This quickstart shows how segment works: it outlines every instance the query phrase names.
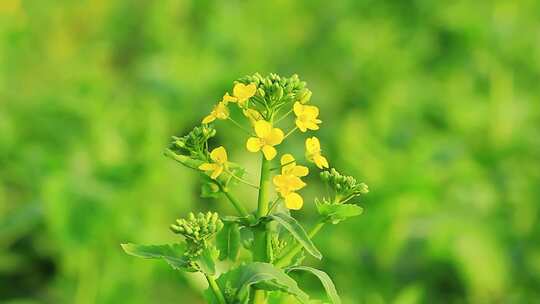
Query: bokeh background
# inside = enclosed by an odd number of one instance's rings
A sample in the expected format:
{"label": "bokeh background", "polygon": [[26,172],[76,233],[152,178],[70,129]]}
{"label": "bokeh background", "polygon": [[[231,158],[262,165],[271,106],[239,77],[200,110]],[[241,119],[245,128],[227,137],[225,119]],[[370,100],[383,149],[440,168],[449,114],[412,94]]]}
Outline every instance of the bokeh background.
{"label": "bokeh background", "polygon": [[[0,0],[0,303],[202,303],[200,292],[204,285],[198,277],[174,272],[163,263],[139,260],[122,254],[119,242],[160,243],[175,241],[167,225],[190,210],[233,211],[225,202],[199,198],[198,176],[161,155],[171,135],[180,135],[191,129],[232,84],[233,79],[256,72],[298,73],[313,91],[312,102],[320,106],[323,126],[318,135],[333,166],[369,184],[371,192],[360,201],[366,213],[337,226],[329,227],[315,239],[326,256],[322,261],[308,260],[308,264],[325,270],[333,277],[345,303],[538,303],[540,298],[540,2],[533,0],[507,1],[324,1],[96,0],[54,1]],[[258,158],[243,151],[244,135],[225,131],[217,139],[227,145],[232,159],[241,160],[250,172],[256,172]],[[308,202],[303,210],[294,214],[308,225],[315,219],[314,205]],[[300,282],[313,296],[322,296],[319,284],[306,275]],[[313,178],[306,196],[314,195],[317,184]]]}

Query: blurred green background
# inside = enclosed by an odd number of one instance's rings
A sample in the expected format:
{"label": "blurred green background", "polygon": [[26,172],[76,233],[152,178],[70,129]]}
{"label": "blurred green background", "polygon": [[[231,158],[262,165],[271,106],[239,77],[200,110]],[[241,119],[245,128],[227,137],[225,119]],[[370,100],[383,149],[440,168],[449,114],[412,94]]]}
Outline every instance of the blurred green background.
{"label": "blurred green background", "polygon": [[[161,155],[171,135],[181,135],[191,129],[232,84],[233,79],[256,72],[289,75],[297,72],[313,91],[312,102],[320,106],[323,125],[318,135],[332,165],[368,184],[371,191],[362,202],[365,214],[337,226],[329,227],[315,239],[325,256],[321,262],[310,259],[306,262],[331,274],[345,303],[540,303],[540,38],[540,2],[532,0],[510,1],[320,1],[143,1],[129,0],[58,1],[0,0],[0,303],[201,303],[204,285],[198,277],[174,272],[164,263],[144,261],[124,255],[119,246],[121,242],[163,243],[175,240],[167,225],[190,210],[234,211],[224,201],[199,199],[198,176]],[[220,132],[217,140],[226,144],[232,159],[241,160],[250,172],[257,172],[258,158],[244,151],[244,135]],[[314,205],[308,202],[303,210],[294,214],[308,225],[315,219]],[[314,297],[323,295],[317,281],[301,276],[301,283]],[[306,196],[314,195],[317,187],[311,187]]]}

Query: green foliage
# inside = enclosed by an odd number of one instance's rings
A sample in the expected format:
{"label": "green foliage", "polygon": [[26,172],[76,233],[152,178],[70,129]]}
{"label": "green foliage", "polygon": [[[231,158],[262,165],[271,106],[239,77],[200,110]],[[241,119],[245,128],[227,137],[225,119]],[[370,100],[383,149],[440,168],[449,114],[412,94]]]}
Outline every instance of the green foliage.
{"label": "green foliage", "polygon": [[287,230],[302,246],[305,250],[317,259],[321,259],[322,255],[313,243],[308,235],[298,221],[289,215],[282,213],[276,213],[268,216],[270,218]]}
{"label": "green foliage", "polygon": [[363,214],[363,208],[359,206],[350,204],[338,204],[323,202],[316,201],[316,205],[318,212],[321,216],[325,222],[329,222],[333,224],[337,224],[342,221],[348,218],[357,216]]}
{"label": "green foliage", "polygon": [[237,258],[241,243],[241,237],[239,228],[238,224],[234,223],[226,223],[224,227],[221,231],[217,236],[216,244],[219,251],[219,259],[222,260],[228,259],[234,261],[237,259]]}
{"label": "green foliage", "polygon": [[282,270],[268,263],[255,262],[248,264],[242,265],[221,275],[217,281],[222,290],[227,290],[226,297],[229,303],[238,303],[247,304],[250,297],[251,289],[255,286],[259,289],[270,291],[280,291],[292,295],[301,303],[308,303],[309,298],[307,294],[300,289],[295,281]]}
{"label": "green foliage", "polygon": [[175,269],[193,272],[195,269],[191,267],[189,259],[185,256],[186,250],[182,244],[164,245],[140,245],[128,243],[120,245],[127,254],[137,257],[147,259],[164,259],[169,265]]}
{"label": "green foliage", "polygon": [[324,272],[320,270],[305,266],[296,266],[292,267],[288,267],[286,270],[287,273],[293,271],[303,271],[308,272],[316,276],[321,282],[326,292],[328,297],[333,304],[341,304],[341,301],[338,295],[334,284],[329,276]]}

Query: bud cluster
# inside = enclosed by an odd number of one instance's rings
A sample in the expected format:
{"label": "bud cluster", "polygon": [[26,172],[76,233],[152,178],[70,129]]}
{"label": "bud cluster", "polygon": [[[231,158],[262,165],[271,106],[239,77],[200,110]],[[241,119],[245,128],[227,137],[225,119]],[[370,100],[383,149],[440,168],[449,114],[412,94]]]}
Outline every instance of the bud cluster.
{"label": "bud cluster", "polygon": [[175,224],[169,226],[174,233],[183,235],[188,243],[195,245],[206,245],[206,241],[212,237],[223,228],[223,222],[219,218],[218,214],[214,212],[200,213],[196,215],[194,213],[190,212],[187,219],[177,219]]}
{"label": "bud cluster", "polygon": [[335,193],[334,203],[343,203],[354,197],[364,194],[369,192],[368,187],[365,183],[358,183],[354,177],[350,176],[343,175],[336,170],[337,169],[332,168],[332,169],[321,172],[320,175],[321,180],[329,186]]}
{"label": "bud cluster", "polygon": [[295,74],[290,77],[283,77],[272,73],[265,77],[262,76],[258,73],[241,78],[237,81],[247,84],[254,83],[257,85],[257,93],[252,99],[254,103],[263,107],[259,111],[263,113],[265,109],[270,109],[270,115],[279,109],[283,105],[287,103],[292,103],[297,101],[303,104],[307,103],[310,99],[312,94],[310,90],[306,88],[306,82],[300,80],[297,74]]}
{"label": "bud cluster", "polygon": [[182,137],[173,136],[171,144],[170,149],[180,154],[187,155],[193,158],[201,160],[207,160],[207,142],[210,138],[215,136],[216,130],[210,126],[206,125],[196,127],[186,135]]}

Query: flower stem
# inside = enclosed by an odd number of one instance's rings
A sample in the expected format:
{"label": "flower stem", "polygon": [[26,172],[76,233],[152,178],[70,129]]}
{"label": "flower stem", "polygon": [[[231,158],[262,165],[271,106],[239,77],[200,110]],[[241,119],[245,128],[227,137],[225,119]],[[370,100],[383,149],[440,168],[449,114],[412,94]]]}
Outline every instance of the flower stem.
{"label": "flower stem", "polygon": [[[290,263],[291,259],[299,253],[302,249],[303,248],[301,244],[297,244],[293,247],[280,258],[276,261],[275,266],[281,268],[286,266]],[[309,233],[309,237],[312,238],[322,229],[325,223],[323,222],[318,222],[311,230]]]}
{"label": "flower stem", "polygon": [[289,111],[281,117],[276,120],[275,123],[278,123],[279,122],[288,116],[293,112],[293,109],[292,109]]}
{"label": "flower stem", "polygon": [[221,191],[227,198],[235,208],[241,216],[245,217],[249,217],[249,214],[241,203],[233,196],[230,193],[227,189],[220,185],[219,186]]}
{"label": "flower stem", "polygon": [[[268,197],[270,178],[270,168],[271,162],[262,155],[262,157],[258,201],[257,217],[260,218],[266,216],[269,210],[269,204]],[[268,262],[271,255],[271,248],[268,233],[268,225],[266,224],[257,228],[254,232],[253,255],[255,261],[264,262]],[[254,290],[253,304],[262,304],[266,303],[266,295],[264,290]]]}
{"label": "flower stem", "polygon": [[288,137],[290,135],[299,128],[296,126],[288,132],[284,137],[284,139]]}
{"label": "flower stem", "polygon": [[239,123],[230,117],[226,118],[230,121],[237,127],[246,133],[250,135],[252,135],[254,134],[250,131],[249,131],[246,129]]}
{"label": "flower stem", "polygon": [[217,284],[213,276],[205,274],[205,276],[208,282],[209,286],[212,290],[216,298],[220,304],[227,304],[227,303],[221,290]]}
{"label": "flower stem", "polygon": [[240,182],[241,182],[249,186],[254,188],[259,189],[259,187],[258,186],[251,183],[235,175],[235,174],[228,170],[225,170],[225,172],[229,174],[232,178],[234,178]]}

